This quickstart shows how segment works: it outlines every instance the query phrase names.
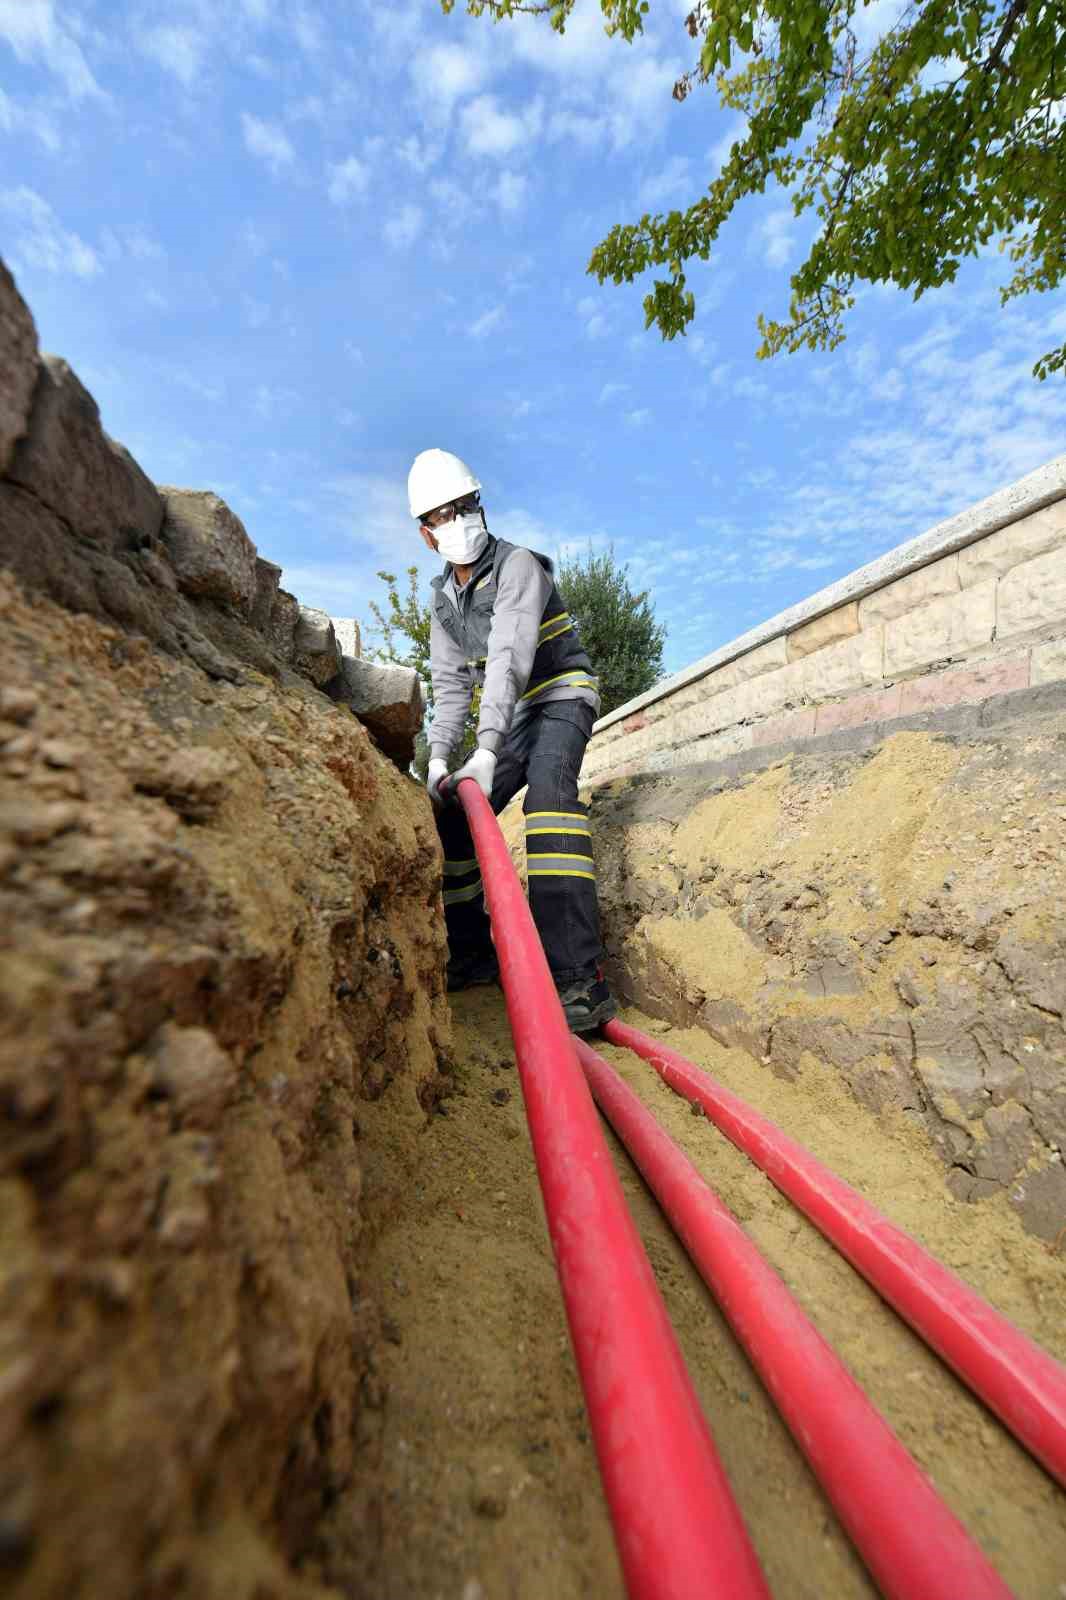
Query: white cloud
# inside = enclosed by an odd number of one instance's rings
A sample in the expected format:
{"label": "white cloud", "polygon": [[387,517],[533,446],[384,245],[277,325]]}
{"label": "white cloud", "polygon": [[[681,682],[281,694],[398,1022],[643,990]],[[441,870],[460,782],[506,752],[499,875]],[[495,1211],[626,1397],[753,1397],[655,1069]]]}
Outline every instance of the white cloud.
{"label": "white cloud", "polygon": [[424,220],[423,212],[417,205],[406,203],[386,221],[383,230],[383,236],[387,244],[394,249],[405,249],[410,247],[422,231]]}
{"label": "white cloud", "polygon": [[709,148],[708,158],[711,169],[711,176],[716,177],[724,166],[729,157],[733,144],[745,136],[747,129],[747,121],[742,118],[736,118],[728,126],[717,141]]}
{"label": "white cloud", "polygon": [[604,337],[608,331],[608,320],[603,308],[603,301],[593,296],[585,296],[577,304],[576,311],[583,324],[583,330],[587,338],[594,339]]}
{"label": "white cloud", "polygon": [[453,107],[459,99],[476,91],[484,81],[486,68],[483,58],[474,50],[451,43],[433,45],[417,52],[410,62],[410,73],[418,106],[431,124],[445,124],[449,121]]}
{"label": "white cloud", "polygon": [[21,186],[15,189],[0,192],[0,211],[10,218],[16,231],[14,248],[10,253],[14,265],[33,267],[57,275],[69,274],[82,278],[91,278],[102,270],[98,253],[76,234],[63,228],[49,203],[29,187]]}
{"label": "white cloud", "polygon": [[702,366],[709,367],[717,352],[718,346],[716,341],[699,332],[686,335],[686,345],[688,353],[692,359]]}
{"label": "white cloud", "polygon": [[15,133],[25,130],[40,141],[53,154],[61,148],[62,142],[58,123],[53,115],[37,106],[25,105],[13,100],[0,89],[0,132]]}
{"label": "white cloud", "polygon": [[20,61],[38,61],[63,82],[72,99],[77,100],[90,97],[106,98],[96,80],[75,37],[58,18],[53,0],[0,0],[0,38],[9,43]]}
{"label": "white cloud", "polygon": [[421,139],[416,135],[410,134],[397,146],[397,153],[400,158],[420,174],[426,173],[437,161],[442,153],[439,142]]}
{"label": "white cloud", "polygon": [[177,386],[212,404],[218,404],[225,396],[225,387],[220,382],[207,380],[200,374],[191,371],[187,368],[163,364],[158,368],[160,375]]}
{"label": "white cloud", "polygon": [[370,181],[370,171],[366,164],[353,154],[345,160],[329,166],[328,198],[336,206],[345,206],[355,198],[365,193]]}
{"label": "white cloud", "polygon": [[486,337],[500,326],[504,317],[504,308],[498,305],[486,311],[473,323],[468,326],[467,331],[468,336],[478,339],[482,339]]}
{"label": "white cloud", "polygon": [[205,34],[190,26],[177,24],[161,24],[142,33],[138,41],[141,51],[179,79],[188,88],[199,80],[201,66],[208,47],[208,40]]}
{"label": "white cloud", "polygon": [[561,37],[534,19],[517,19],[507,32],[516,59],[557,80],[551,92],[548,134],[553,141],[572,141],[587,147],[606,142],[617,150],[656,138],[675,108],[670,91],[688,63],[680,57],[662,53],[654,30],[649,27],[638,50],[629,50],[620,40],[607,37],[599,5],[579,6],[568,20],[565,35]]}
{"label": "white cloud", "polygon": [[526,205],[529,187],[527,178],[523,175],[504,170],[489,191],[490,197],[494,200],[502,215],[515,215]]}
{"label": "white cloud", "polygon": [[240,233],[240,238],[252,255],[258,258],[263,256],[269,252],[272,242],[261,228],[253,220],[247,220],[242,226]]}
{"label": "white cloud", "polygon": [[242,112],[241,119],[244,142],[249,152],[264,161],[275,175],[292,166],[295,160],[295,154],[292,144],[283,130],[276,124],[272,124],[249,113]]}
{"label": "white cloud", "polygon": [[282,388],[274,388],[261,383],[255,389],[253,395],[253,409],[258,416],[265,421],[273,421],[290,414],[299,400],[299,396],[293,391]]}
{"label": "white cloud", "polygon": [[605,117],[576,110],[572,108],[563,108],[554,111],[550,117],[547,131],[549,139],[556,143],[576,144],[586,149],[595,147],[607,137],[608,123]]}
{"label": "white cloud", "polygon": [[114,261],[127,256],[136,261],[160,261],[166,258],[166,251],[142,224],[116,224],[103,229],[101,235],[101,252],[106,259]]}
{"label": "white cloud", "polygon": [[641,408],[630,411],[625,414],[625,421],[630,427],[638,428],[646,426],[651,422],[653,414],[649,408]]}
{"label": "white cloud", "polygon": [[270,306],[265,302],[257,300],[246,292],[242,297],[242,304],[246,325],[255,330],[259,330],[269,325],[272,319]]}
{"label": "white cloud", "polygon": [[598,399],[598,404],[603,405],[627,392],[630,388],[630,384],[608,382],[602,386]]}
{"label": "white cloud", "polygon": [[638,191],[638,202],[642,208],[652,209],[683,201],[687,198],[692,187],[690,176],[690,161],[688,157],[675,155],[656,173],[650,175],[643,180]]}
{"label": "white cloud", "polygon": [[313,56],[321,52],[324,44],[325,34],[324,25],[319,14],[307,5],[295,6],[291,16],[291,30],[302,50],[307,54]]}
{"label": "white cloud", "polygon": [[784,265],[793,253],[795,246],[793,227],[796,220],[790,205],[773,209],[760,223],[754,234],[755,247],[762,255],[766,265],[775,268]]}
{"label": "white cloud", "polygon": [[460,119],[467,150],[470,154],[503,157],[530,146],[539,135],[543,121],[543,104],[538,98],[517,113],[501,109],[497,98],[492,95],[481,95],[464,107]]}
{"label": "white cloud", "polygon": [[733,386],[733,393],[737,396],[754,400],[763,400],[767,398],[770,392],[769,387],[766,383],[749,375],[743,375]]}

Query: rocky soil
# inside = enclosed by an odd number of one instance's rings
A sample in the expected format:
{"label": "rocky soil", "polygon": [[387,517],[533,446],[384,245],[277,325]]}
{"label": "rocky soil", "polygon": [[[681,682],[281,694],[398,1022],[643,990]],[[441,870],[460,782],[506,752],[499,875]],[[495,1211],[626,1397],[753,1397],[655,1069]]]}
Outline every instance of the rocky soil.
{"label": "rocky soil", "polygon": [[352,692],[328,617],[301,607],[216,495],[158,488],[102,429],[95,404],[63,361],[38,357],[32,320],[0,264],[0,1584],[11,1597],[311,1597],[322,1589],[297,1569],[323,1511],[361,1470],[359,1418],[373,1404],[372,1365],[382,1334],[378,1306],[362,1282],[376,1235],[408,1181],[450,1060],[436,830],[424,792],[381,752],[406,762],[412,737],[401,702],[363,705],[367,727],[350,710]]}
{"label": "rocky soil", "polygon": [[740,780],[723,781],[711,771],[608,784],[594,793],[595,838],[615,980],[622,992],[657,1016],[702,1027],[723,1046],[744,1048],[769,1074],[799,1081],[827,1061],[861,1102],[879,1112],[897,1112],[928,1132],[952,1194],[975,1203],[1002,1190],[1030,1230],[1058,1249],[1066,1239],[1066,920],[1066,720],[1060,712],[979,736],[902,733],[865,752],[796,758]]}

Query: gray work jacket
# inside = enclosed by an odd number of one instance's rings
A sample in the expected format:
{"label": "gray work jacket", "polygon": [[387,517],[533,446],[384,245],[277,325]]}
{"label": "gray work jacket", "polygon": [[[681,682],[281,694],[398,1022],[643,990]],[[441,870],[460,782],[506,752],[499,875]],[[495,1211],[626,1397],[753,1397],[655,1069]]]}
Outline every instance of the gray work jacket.
{"label": "gray work jacket", "polygon": [[552,577],[552,563],[547,557],[491,536],[465,587],[457,587],[450,563],[432,583],[430,657],[435,713],[429,735],[431,756],[446,759],[461,738],[476,684],[482,689],[477,732],[478,745],[498,753],[509,731],[545,702],[562,699],[581,699],[598,711],[599,698],[591,664],[579,640],[576,624],[565,608]]}

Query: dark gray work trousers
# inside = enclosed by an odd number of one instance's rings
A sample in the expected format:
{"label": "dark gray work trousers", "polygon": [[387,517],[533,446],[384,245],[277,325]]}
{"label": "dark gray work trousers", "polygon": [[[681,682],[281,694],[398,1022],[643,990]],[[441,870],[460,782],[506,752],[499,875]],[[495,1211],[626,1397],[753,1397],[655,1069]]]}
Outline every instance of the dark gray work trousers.
{"label": "dark gray work trousers", "polygon": [[[594,720],[591,706],[579,700],[559,700],[542,705],[507,739],[499,754],[491,798],[492,810],[498,814],[522,787],[528,785],[524,802],[529,904],[554,979],[560,987],[596,976],[602,952],[596,884],[587,808],[578,800],[578,774]],[[465,814],[456,800],[437,811],[437,824],[444,852],[444,903],[450,955],[459,958],[491,948],[490,931],[479,868]]]}

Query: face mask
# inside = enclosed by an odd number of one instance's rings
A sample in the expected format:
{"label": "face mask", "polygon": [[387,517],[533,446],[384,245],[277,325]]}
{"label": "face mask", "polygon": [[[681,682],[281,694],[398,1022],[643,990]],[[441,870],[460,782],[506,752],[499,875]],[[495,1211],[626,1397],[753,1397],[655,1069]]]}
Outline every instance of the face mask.
{"label": "face mask", "polygon": [[472,565],[485,549],[489,538],[479,511],[460,515],[433,530],[439,552],[445,560],[455,565]]}

